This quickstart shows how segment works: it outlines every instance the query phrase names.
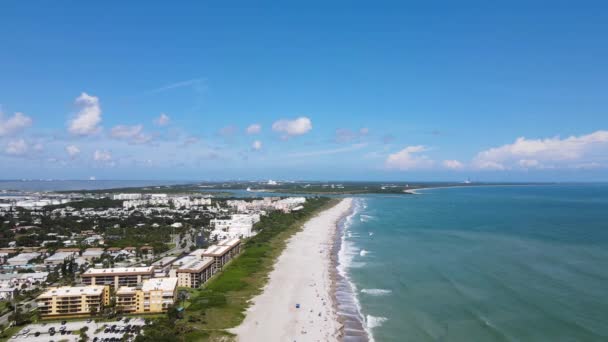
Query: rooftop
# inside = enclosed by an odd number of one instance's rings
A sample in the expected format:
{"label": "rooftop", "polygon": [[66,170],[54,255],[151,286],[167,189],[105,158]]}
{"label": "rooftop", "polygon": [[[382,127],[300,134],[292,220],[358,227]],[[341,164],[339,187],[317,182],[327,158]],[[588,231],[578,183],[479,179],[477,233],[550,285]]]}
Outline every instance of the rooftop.
{"label": "rooftop", "polygon": [[212,245],[207,248],[202,254],[204,256],[221,256],[228,252],[229,251],[231,247],[229,246],[224,246]]}
{"label": "rooftop", "polygon": [[144,281],[142,285],[142,291],[146,292],[158,290],[165,291],[174,291],[177,286],[178,278],[153,278]]}
{"label": "rooftop", "polygon": [[51,287],[37,298],[46,298],[56,296],[75,296],[86,295],[90,296],[97,295],[101,295],[104,289],[104,286],[98,285],[92,285],[88,286],[76,286],[72,287],[68,286],[60,287]]}
{"label": "rooftop", "polygon": [[90,268],[82,275],[101,275],[114,274],[118,274],[149,273],[153,272],[154,268],[152,265],[148,267],[125,267],[98,269],[94,268]]}
{"label": "rooftop", "polygon": [[207,268],[213,264],[213,258],[209,257],[205,257],[202,259],[194,260],[187,263],[180,267],[179,266],[178,272],[200,272]]}
{"label": "rooftop", "polygon": [[222,246],[226,246],[233,247],[239,244],[241,239],[235,238],[232,239],[227,239],[219,242],[218,245]]}

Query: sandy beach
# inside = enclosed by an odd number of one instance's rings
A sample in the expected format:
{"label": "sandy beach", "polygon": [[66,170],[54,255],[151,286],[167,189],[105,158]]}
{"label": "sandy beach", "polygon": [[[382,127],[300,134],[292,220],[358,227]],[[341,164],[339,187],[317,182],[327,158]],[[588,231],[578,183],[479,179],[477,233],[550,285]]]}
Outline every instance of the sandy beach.
{"label": "sandy beach", "polygon": [[338,321],[332,302],[330,270],[333,241],[336,231],[336,222],[350,210],[352,199],[343,199],[340,203],[306,222],[301,231],[297,233],[289,240],[285,250],[279,257],[270,276],[269,281],[262,294],[254,298],[251,307],[247,310],[244,322],[231,331],[238,335],[238,341],[337,341],[340,334],[341,325]]}

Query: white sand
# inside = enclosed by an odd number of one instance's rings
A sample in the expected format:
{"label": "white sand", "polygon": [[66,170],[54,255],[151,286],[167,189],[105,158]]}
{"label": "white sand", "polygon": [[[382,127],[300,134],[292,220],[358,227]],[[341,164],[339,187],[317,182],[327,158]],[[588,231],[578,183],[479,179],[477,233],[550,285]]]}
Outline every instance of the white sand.
{"label": "white sand", "polygon": [[[289,241],[285,249],[278,259],[263,293],[254,298],[252,306],[247,310],[245,321],[231,332],[237,334],[240,341],[337,341],[340,327],[331,299],[330,288],[330,256],[337,220],[350,210],[352,199],[344,199],[338,204],[308,221],[300,232],[296,233]],[[300,304],[300,308],[296,309],[296,304]]]}

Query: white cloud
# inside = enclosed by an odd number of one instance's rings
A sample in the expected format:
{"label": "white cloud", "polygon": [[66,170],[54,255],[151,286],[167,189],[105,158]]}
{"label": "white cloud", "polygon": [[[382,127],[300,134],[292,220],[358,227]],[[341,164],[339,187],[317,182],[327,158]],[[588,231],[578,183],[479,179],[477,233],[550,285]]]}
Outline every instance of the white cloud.
{"label": "white cloud", "polygon": [[276,121],[272,126],[273,131],[283,133],[283,138],[289,138],[289,137],[302,135],[308,133],[312,128],[312,123],[310,119],[306,117],[300,117],[292,120],[283,119]]}
{"label": "white cloud", "polygon": [[361,128],[359,131],[359,134],[362,135],[368,135],[369,133],[369,128],[363,127],[365,128]]}
{"label": "white cloud", "polygon": [[104,162],[108,162],[112,160],[112,154],[108,151],[97,150],[94,152],[93,159],[96,161]]}
{"label": "white cloud", "polygon": [[133,144],[141,144],[146,143],[152,140],[152,137],[148,135],[143,132],[143,126],[141,125],[128,126],[124,125],[117,125],[111,129],[110,136],[113,138],[121,140],[127,140]]}
{"label": "white cloud", "polygon": [[260,150],[262,147],[262,142],[258,140],[255,140],[252,144],[252,149],[256,151]]}
{"label": "white cloud", "polygon": [[313,151],[301,152],[292,153],[287,156],[294,157],[308,157],[313,156],[328,155],[349,152],[359,150],[366,147],[369,144],[363,143],[358,144],[354,144],[350,146],[346,147],[331,149]]}
{"label": "white cloud", "polygon": [[444,160],[443,163],[444,167],[450,169],[455,170],[459,170],[464,168],[464,164],[457,160]]}
{"label": "white cloud", "polygon": [[246,132],[246,133],[250,135],[259,134],[261,131],[262,127],[261,125],[256,123],[257,124],[252,124],[247,127]]}
{"label": "white cloud", "polygon": [[96,133],[100,130],[99,124],[101,121],[101,113],[102,113],[98,97],[89,95],[83,92],[75,101],[76,105],[81,107],[80,111],[76,115],[69,123],[68,129],[70,133],[77,135],[88,135]]}
{"label": "white cloud", "polygon": [[158,93],[178,88],[187,87],[202,87],[202,84],[204,80],[201,78],[196,78],[198,79],[193,79],[189,80],[176,82],[171,84],[168,84],[159,88],[152,90],[151,93]]}
{"label": "white cloud", "polygon": [[18,155],[23,155],[27,152],[29,148],[27,143],[26,143],[24,139],[19,139],[17,140],[9,141],[5,149],[5,153],[11,155],[20,156]]}
{"label": "white cloud", "polygon": [[69,145],[65,147],[65,149],[69,156],[72,158],[76,157],[81,151],[80,150],[77,146],[73,145]]}
{"label": "white cloud", "polygon": [[421,169],[430,167],[435,163],[425,155],[419,155],[419,153],[429,150],[428,148],[422,145],[417,145],[415,146],[408,146],[398,152],[389,155],[385,162],[385,166],[390,169],[404,170]]}
{"label": "white cloud", "polygon": [[163,113],[162,112],[158,118],[154,120],[154,123],[158,126],[165,126],[169,124],[171,119],[170,118],[167,114]]}
{"label": "white cloud", "polygon": [[111,135],[113,138],[120,139],[129,139],[141,133],[143,129],[143,126],[141,125],[128,126],[124,125],[117,125],[111,129]]}
{"label": "white cloud", "polygon": [[24,114],[20,112],[15,113],[12,117],[7,117],[9,118],[4,119],[4,115],[0,111],[0,137],[12,135],[19,132],[28,127],[32,125],[32,119]]}
{"label": "white cloud", "polygon": [[523,160],[519,160],[518,165],[519,165],[524,168],[537,168],[542,167],[541,163],[537,160],[531,159],[521,159]]}
{"label": "white cloud", "polygon": [[499,170],[518,168],[568,168],[583,163],[593,163],[608,159],[608,131],[597,131],[586,135],[572,136],[562,139],[557,137],[542,139],[528,139],[524,137],[517,138],[514,143],[492,148],[478,153],[472,164],[477,168]]}

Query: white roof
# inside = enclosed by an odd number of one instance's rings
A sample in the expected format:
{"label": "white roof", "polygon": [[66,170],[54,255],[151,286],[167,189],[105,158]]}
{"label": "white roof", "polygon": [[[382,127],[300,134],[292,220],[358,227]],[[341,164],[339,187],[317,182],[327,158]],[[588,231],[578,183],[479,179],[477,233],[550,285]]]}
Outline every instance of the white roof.
{"label": "white roof", "polygon": [[206,256],[219,256],[224,254],[227,253],[230,248],[230,246],[225,246],[211,245],[213,246],[209,246],[204,252],[203,255]]}
{"label": "white roof", "polygon": [[82,275],[106,275],[110,274],[131,273],[148,273],[153,272],[154,266],[149,266],[147,267],[125,267],[98,269],[94,268],[90,268]]}
{"label": "white roof", "polygon": [[51,287],[38,297],[68,296],[75,296],[86,295],[90,296],[95,295],[101,295],[105,286],[97,285],[91,285],[89,286],[76,286],[72,287],[68,286],[60,287]]}
{"label": "white roof", "polygon": [[142,287],[142,291],[146,292],[158,290],[165,291],[174,291],[177,286],[178,278],[151,278],[153,279],[148,279],[143,282]]}
{"label": "white roof", "polygon": [[189,270],[197,272],[197,273],[207,268],[211,265],[213,264],[213,258],[209,257],[205,257],[202,259],[196,259],[184,264],[183,266],[179,267],[178,272],[182,271],[183,272],[189,271]]}
{"label": "white roof", "polygon": [[218,245],[223,246],[228,246],[233,247],[240,243],[240,239],[236,238],[232,239],[227,239],[219,242]]}
{"label": "white roof", "polygon": [[27,261],[38,257],[39,255],[40,257],[40,253],[33,252],[31,253],[21,253],[7,260],[15,261],[20,260],[22,260]]}
{"label": "white roof", "polygon": [[205,253],[205,249],[199,249],[195,250],[188,254],[191,256],[196,256],[200,257],[201,256]]}

